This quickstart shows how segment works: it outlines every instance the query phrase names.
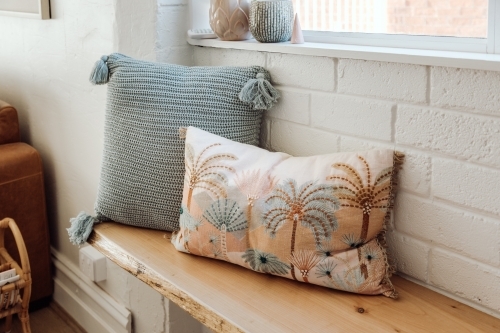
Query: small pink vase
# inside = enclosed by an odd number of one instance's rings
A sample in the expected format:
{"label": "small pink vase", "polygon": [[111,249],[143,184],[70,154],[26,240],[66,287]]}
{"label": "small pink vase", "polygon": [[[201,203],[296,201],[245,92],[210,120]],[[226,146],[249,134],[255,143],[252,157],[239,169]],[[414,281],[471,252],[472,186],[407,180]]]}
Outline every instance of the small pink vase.
{"label": "small pink vase", "polygon": [[304,42],[303,32],[302,31],[298,14],[295,14],[294,23],[291,40],[292,45],[293,44],[303,44]]}

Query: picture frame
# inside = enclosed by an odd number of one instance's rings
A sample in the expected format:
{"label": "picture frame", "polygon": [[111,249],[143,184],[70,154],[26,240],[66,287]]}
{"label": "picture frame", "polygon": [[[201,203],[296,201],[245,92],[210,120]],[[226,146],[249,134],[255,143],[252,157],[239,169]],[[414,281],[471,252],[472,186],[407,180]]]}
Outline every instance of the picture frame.
{"label": "picture frame", "polygon": [[19,17],[23,18],[42,19],[50,19],[50,0],[0,0],[0,15]]}

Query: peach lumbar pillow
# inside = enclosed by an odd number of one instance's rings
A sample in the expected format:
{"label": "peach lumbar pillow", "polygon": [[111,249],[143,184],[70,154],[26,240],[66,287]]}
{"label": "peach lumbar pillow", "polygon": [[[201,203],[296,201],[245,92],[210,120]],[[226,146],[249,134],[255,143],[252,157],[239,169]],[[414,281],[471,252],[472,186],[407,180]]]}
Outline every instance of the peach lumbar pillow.
{"label": "peach lumbar pillow", "polygon": [[185,154],[186,170],[180,219],[180,230],[173,235],[172,242],[178,251],[228,261],[259,272],[281,276],[300,281],[363,294],[381,294],[395,298],[397,294],[389,279],[391,272],[386,255],[384,233],[393,202],[395,177],[403,158],[402,154],[389,150],[376,150],[353,153],[339,153],[306,157],[293,157],[285,153],[271,152],[252,146],[231,141],[190,126],[186,131]]}

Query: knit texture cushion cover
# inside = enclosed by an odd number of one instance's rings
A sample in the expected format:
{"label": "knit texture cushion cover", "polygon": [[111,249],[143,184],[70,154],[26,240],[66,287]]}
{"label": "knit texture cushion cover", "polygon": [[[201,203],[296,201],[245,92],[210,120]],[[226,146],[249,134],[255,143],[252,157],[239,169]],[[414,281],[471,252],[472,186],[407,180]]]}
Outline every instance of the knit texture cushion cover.
{"label": "knit texture cushion cover", "polygon": [[256,271],[285,277],[299,281],[362,294],[381,294],[394,298],[398,296],[389,279],[392,270],[386,258],[385,229],[392,208],[396,175],[403,158],[401,154],[388,149],[349,153],[339,153],[305,157],[293,157],[285,153],[269,152],[263,149],[231,141],[190,126],[187,132],[185,153],[186,171],[179,232],[172,236],[172,243],[180,251],[227,261]]}
{"label": "knit texture cushion cover", "polygon": [[92,82],[98,84],[108,83],[107,105],[105,119],[104,149],[100,181],[95,205],[96,219],[82,213],[76,219],[72,219],[72,227],[68,229],[71,241],[78,244],[86,240],[94,223],[109,220],[131,225],[164,230],[178,230],[178,218],[181,205],[184,171],[184,142],[179,136],[179,127],[194,126],[229,139],[252,145],[259,144],[260,127],[263,109],[271,107],[279,96],[269,83],[270,75],[265,69],[257,66],[243,67],[189,67],[138,60],[116,53],[100,58],[91,77]]}

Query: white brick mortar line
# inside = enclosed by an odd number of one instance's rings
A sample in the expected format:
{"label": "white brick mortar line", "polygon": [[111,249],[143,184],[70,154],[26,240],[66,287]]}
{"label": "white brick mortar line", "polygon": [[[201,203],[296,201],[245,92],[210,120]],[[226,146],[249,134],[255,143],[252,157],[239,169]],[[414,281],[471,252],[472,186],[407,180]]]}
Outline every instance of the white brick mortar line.
{"label": "white brick mortar line", "polygon": [[500,115],[485,114],[472,112],[471,111],[454,109],[448,109],[432,105],[420,105],[413,103],[399,102],[395,102],[398,106],[419,107],[429,110],[434,111],[443,112],[458,115],[469,116],[484,120],[493,120],[497,121],[500,120]]}
{"label": "white brick mortar line", "polygon": [[430,66],[426,66],[426,73],[427,77],[426,88],[426,104],[429,105],[431,104],[431,92],[432,82],[431,73],[432,67]]}
{"label": "white brick mortar line", "polygon": [[[423,243],[428,246],[430,250],[434,249],[438,249],[449,252],[453,254],[461,257],[466,258],[470,261],[478,263],[496,269],[500,268],[486,261],[466,256],[466,254],[458,252],[454,249],[444,244],[440,243],[414,235],[408,233],[395,228],[390,232],[395,232],[407,238],[411,239],[416,240]],[[393,252],[392,257],[397,257]],[[430,267],[427,268],[430,269]]]}
{"label": "white brick mortar line", "polygon": [[337,93],[338,91],[338,85],[339,81],[338,72],[339,66],[338,68],[339,60],[338,58],[333,58],[334,64],[334,93]]}
{"label": "white brick mortar line", "polygon": [[[495,167],[491,165],[479,163],[479,162],[468,161],[468,160],[459,156],[440,153],[434,151],[416,147],[411,145],[403,144],[398,144],[394,143],[394,149],[401,148],[407,150],[412,150],[421,153],[425,153],[428,157],[444,159],[457,161],[461,164],[479,167],[498,172],[500,171],[500,167]],[[356,139],[362,139],[361,137],[359,138],[356,137]],[[373,139],[368,139],[371,140]]]}
{"label": "white brick mortar line", "polygon": [[[424,199],[431,199],[434,203],[438,203],[442,204],[446,206],[453,207],[456,209],[465,211],[476,216],[482,217],[495,220],[500,222],[500,215],[493,213],[477,208],[469,206],[464,205],[450,200],[434,196],[433,197],[432,192],[430,197]],[[414,195],[413,193],[407,193]]]}

